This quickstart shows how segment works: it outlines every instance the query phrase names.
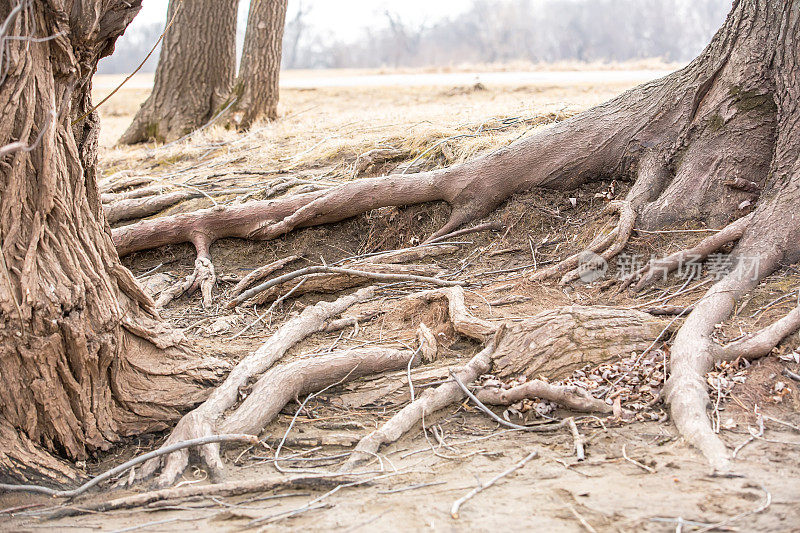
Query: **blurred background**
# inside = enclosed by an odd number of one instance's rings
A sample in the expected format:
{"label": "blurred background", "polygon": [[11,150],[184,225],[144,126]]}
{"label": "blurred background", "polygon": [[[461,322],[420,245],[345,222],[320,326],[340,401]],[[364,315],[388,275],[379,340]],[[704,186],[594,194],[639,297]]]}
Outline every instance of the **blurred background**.
{"label": "blurred background", "polygon": [[[686,62],[696,56],[710,40],[729,10],[731,0],[336,0],[289,0],[283,55],[283,69],[380,68],[426,68],[441,69],[505,64],[519,70],[529,65],[564,62],[609,63],[654,59],[674,63]],[[165,24],[167,0],[144,0],[143,10],[118,42],[115,53],[100,63],[99,74],[127,73],[135,68],[157,40]],[[239,8],[238,42],[241,47],[250,0],[241,0]],[[158,53],[154,53],[141,72],[154,72],[158,59]]]}

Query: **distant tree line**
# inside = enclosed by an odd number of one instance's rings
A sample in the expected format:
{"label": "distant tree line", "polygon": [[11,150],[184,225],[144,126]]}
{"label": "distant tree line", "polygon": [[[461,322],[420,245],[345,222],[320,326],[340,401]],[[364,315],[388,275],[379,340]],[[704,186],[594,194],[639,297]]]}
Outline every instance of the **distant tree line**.
{"label": "distant tree line", "polygon": [[[520,60],[534,62],[581,61],[623,61],[657,57],[670,61],[687,60],[697,55],[721,23],[730,7],[730,0],[474,0],[466,11],[430,24],[411,25],[392,12],[386,12],[384,25],[366,29],[359,38],[345,42],[315,33],[307,20],[314,4],[300,0],[289,0],[295,5],[285,25],[283,68],[363,68],[445,66],[466,63],[500,63]],[[102,65],[101,72],[119,72],[134,68],[152,45],[159,32],[147,26],[121,41],[115,54]]]}

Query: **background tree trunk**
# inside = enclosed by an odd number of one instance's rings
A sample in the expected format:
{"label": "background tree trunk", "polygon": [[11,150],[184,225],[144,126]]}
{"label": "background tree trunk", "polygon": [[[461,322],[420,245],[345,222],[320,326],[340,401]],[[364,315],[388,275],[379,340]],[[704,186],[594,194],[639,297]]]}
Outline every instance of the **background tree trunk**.
{"label": "background tree trunk", "polygon": [[0,481],[28,481],[43,477],[60,483],[79,475],[48,452],[53,452],[75,461],[108,447],[122,436],[166,428],[183,410],[204,399],[207,385],[223,367],[212,358],[199,359],[187,350],[182,336],[160,325],[151,300],[140,289],[130,272],[121,265],[102,210],[96,180],[98,118],[95,112],[72,124],[90,110],[91,77],[100,58],[112,52],[115,41],[140,9],[141,1],[105,0],[65,0],[61,2],[6,2],[0,5],[0,20],[9,20],[8,36],[56,37],[41,41],[9,40],[1,44],[7,52],[0,94],[0,233],[0,380]]}
{"label": "background tree trunk", "polygon": [[279,76],[281,64],[282,45],[287,6],[287,0],[252,0],[250,8],[239,75],[231,98],[237,99],[233,105],[232,119],[239,128],[243,129],[247,128],[260,118],[272,120],[277,119],[277,107],[279,99]]}
{"label": "background tree trunk", "polygon": [[152,140],[162,142],[174,140],[200,127],[221,111],[233,85],[236,63],[235,38],[238,0],[190,0],[184,1],[170,0],[167,18],[168,23],[175,14],[175,20],[164,36],[159,62],[156,71],[153,91],[142,106],[120,142],[130,144]]}

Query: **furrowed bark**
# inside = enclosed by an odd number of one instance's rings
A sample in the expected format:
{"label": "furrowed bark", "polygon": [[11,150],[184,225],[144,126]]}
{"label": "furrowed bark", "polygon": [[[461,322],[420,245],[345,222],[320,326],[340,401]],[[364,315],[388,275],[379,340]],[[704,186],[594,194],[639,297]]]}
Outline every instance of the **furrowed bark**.
{"label": "furrowed bark", "polygon": [[121,138],[120,143],[131,144],[149,141],[167,142],[175,140],[199,128],[221,111],[233,85],[236,63],[235,41],[237,5],[237,0],[200,0],[184,1],[170,0],[166,21],[174,20],[164,36],[159,62],[156,70],[153,91],[137,113],[131,124]]}
{"label": "furrowed bark", "polygon": [[[91,111],[90,80],[99,59],[112,51],[114,42],[140,8],[141,1],[24,2],[19,14],[11,19],[7,34],[20,38],[3,42],[8,54],[4,57],[5,79],[0,86],[0,148],[21,140],[30,149],[6,152],[0,159],[0,364],[4,385],[0,390],[0,438],[0,481],[59,483],[77,476],[63,463],[46,457],[54,452],[70,460],[81,460],[107,449],[124,436],[167,428],[185,410],[205,398],[208,388],[227,366],[214,358],[193,355],[182,336],[157,322],[152,300],[144,294],[129,271],[122,266],[109,235],[97,185],[97,115]],[[17,1],[0,3],[0,20],[6,20]],[[23,37],[30,35],[41,40],[30,42]]]}

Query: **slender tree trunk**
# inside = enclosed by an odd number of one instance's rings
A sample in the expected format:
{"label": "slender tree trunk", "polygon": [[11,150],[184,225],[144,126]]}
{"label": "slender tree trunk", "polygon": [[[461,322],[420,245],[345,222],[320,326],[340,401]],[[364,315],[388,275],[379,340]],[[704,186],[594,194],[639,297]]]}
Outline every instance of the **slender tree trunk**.
{"label": "slender tree trunk", "polygon": [[236,61],[235,48],[236,20],[238,0],[170,0],[166,22],[174,20],[165,34],[152,93],[139,110],[132,123],[119,141],[130,144],[152,140],[162,142],[174,140],[200,127],[221,111],[233,85]]}
{"label": "slender tree trunk", "polygon": [[222,366],[211,358],[197,358],[187,350],[182,336],[160,325],[151,300],[140,289],[132,275],[119,261],[101,206],[96,180],[98,118],[95,112],[74,123],[90,110],[91,77],[100,58],[112,52],[114,43],[141,7],[141,1],[103,0],[66,0],[59,2],[6,2],[0,5],[0,21],[9,20],[7,36],[55,37],[36,41],[17,39],[4,42],[3,80],[0,84],[0,229],[0,380],[0,480],[28,481],[43,477],[59,483],[76,477],[76,472],[49,452],[77,461],[106,448],[124,436],[167,427],[182,411],[206,397],[206,385],[217,378]]}
{"label": "slender tree trunk", "polygon": [[232,120],[238,128],[245,129],[261,118],[271,120],[277,119],[277,107],[279,99],[279,78],[281,63],[282,45],[287,7],[287,0],[251,0],[241,64],[238,77],[231,97],[236,99],[232,106]]}

